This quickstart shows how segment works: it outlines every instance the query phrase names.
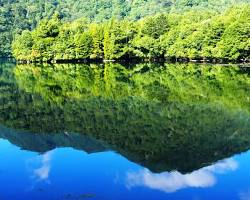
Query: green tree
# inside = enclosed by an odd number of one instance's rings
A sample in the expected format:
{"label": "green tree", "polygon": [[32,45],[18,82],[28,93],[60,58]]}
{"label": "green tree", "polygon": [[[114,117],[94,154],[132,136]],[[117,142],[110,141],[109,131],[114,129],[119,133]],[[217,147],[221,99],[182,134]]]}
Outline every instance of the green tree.
{"label": "green tree", "polygon": [[162,35],[168,31],[168,24],[166,15],[162,14],[151,17],[149,17],[144,20],[143,23],[141,32],[143,35],[147,35],[151,37],[156,39],[160,37]]}
{"label": "green tree", "polygon": [[78,59],[85,58],[89,58],[92,52],[93,44],[93,40],[90,34],[91,33],[85,32],[84,33],[76,34],[74,44],[75,42],[75,51],[76,55],[75,58]]}
{"label": "green tree", "polygon": [[32,51],[33,41],[32,36],[30,31],[23,31],[21,35],[17,36],[17,37],[14,42],[12,46],[13,51],[13,55],[19,60],[30,60],[32,59],[31,55]]}

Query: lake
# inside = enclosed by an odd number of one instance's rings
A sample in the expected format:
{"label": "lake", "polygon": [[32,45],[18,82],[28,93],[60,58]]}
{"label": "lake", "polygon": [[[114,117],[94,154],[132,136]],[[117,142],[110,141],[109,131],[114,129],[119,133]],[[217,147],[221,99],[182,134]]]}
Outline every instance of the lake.
{"label": "lake", "polygon": [[250,200],[250,67],[241,65],[177,64],[152,64],[148,63],[132,64],[58,64],[16,65],[10,62],[0,62],[0,179],[1,183],[0,200],[61,200],[65,199],[74,200],[88,199],[99,200],[210,200]]}

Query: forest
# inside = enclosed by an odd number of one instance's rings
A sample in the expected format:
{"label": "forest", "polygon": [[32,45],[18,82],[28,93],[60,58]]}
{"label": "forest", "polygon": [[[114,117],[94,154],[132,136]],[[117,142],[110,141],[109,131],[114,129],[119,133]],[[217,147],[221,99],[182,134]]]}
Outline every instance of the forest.
{"label": "forest", "polygon": [[250,60],[250,4],[239,4],[228,8],[221,12],[209,9],[190,9],[185,11],[179,12],[160,13],[148,16],[138,20],[121,19],[113,18],[109,20],[101,22],[92,22],[85,18],[79,18],[75,20],[64,21],[59,12],[55,12],[50,18],[45,18],[39,22],[38,26],[33,31],[25,30],[16,37],[12,45],[14,57],[20,61],[37,62],[55,62],[66,61],[117,60],[130,60],[134,59],[147,60],[201,60],[213,62],[229,61],[246,62]]}
{"label": "forest", "polygon": [[[77,24],[75,20],[80,21],[83,19],[89,23],[97,23],[99,29],[95,31],[97,32],[105,26],[101,23],[114,19],[117,21],[124,20],[132,21],[136,27],[137,25],[136,21],[145,21],[144,18],[148,16],[164,13],[166,16],[171,13],[176,13],[176,14],[186,12],[193,10],[193,16],[197,11],[201,12],[210,11],[218,15],[233,5],[239,5],[243,3],[249,3],[249,0],[230,0],[226,1],[222,0],[169,0],[165,1],[161,0],[85,0],[51,0],[47,1],[35,0],[0,0],[0,57],[8,57],[12,56],[11,44],[14,39],[18,39],[23,30],[30,31],[34,30],[38,24],[43,24],[50,19],[57,13],[61,21],[66,27],[73,26]],[[153,42],[152,38],[148,38],[149,40],[147,45],[158,45]],[[178,21],[181,23],[181,19],[171,20],[168,26]],[[152,57],[151,54],[155,54],[157,52],[148,52],[147,54]],[[15,54],[15,56],[21,59],[23,55]],[[135,55],[140,54],[137,49]],[[92,54],[99,53],[94,51]],[[121,57],[121,55],[117,55],[116,57]],[[172,18],[176,15],[172,14]],[[72,43],[71,46],[76,45]],[[143,38],[144,41],[147,38]],[[188,30],[189,32],[193,30]],[[137,42],[141,43],[142,41]]]}

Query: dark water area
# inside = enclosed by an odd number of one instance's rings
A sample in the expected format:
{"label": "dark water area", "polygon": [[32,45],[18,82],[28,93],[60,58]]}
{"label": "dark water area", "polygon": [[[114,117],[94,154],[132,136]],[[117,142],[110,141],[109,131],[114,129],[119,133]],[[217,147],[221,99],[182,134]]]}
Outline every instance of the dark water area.
{"label": "dark water area", "polygon": [[1,183],[0,200],[38,200],[77,199],[124,200],[209,200],[213,199],[246,200],[250,198],[250,70],[249,66],[240,65],[176,64],[138,64],[134,65],[108,64],[70,64],[18,65],[8,62],[1,62],[0,67],[0,179]]}

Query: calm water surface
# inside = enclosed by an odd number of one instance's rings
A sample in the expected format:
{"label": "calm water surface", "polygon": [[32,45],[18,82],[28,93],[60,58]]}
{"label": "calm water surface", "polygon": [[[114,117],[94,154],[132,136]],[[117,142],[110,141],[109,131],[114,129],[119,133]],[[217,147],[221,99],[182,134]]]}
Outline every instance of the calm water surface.
{"label": "calm water surface", "polygon": [[250,71],[248,67],[232,65],[228,66],[214,65],[184,64],[147,64],[127,65],[113,64],[97,65],[71,64],[49,65],[17,65],[5,62],[0,65],[0,200],[61,200],[65,199],[130,200],[212,200],[250,200],[250,145]]}

